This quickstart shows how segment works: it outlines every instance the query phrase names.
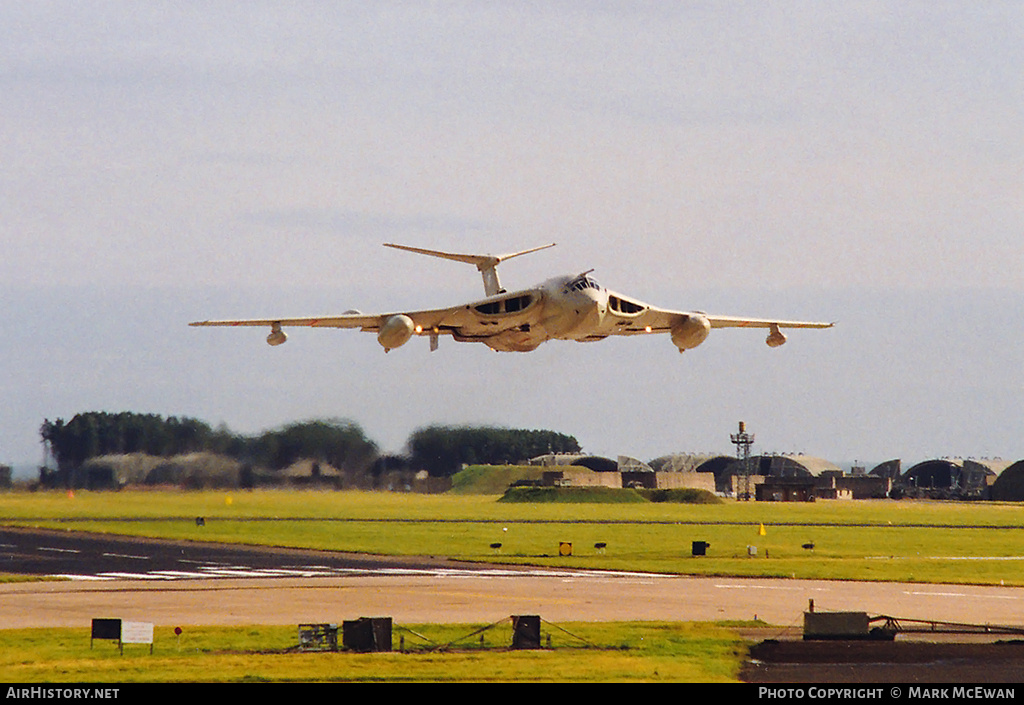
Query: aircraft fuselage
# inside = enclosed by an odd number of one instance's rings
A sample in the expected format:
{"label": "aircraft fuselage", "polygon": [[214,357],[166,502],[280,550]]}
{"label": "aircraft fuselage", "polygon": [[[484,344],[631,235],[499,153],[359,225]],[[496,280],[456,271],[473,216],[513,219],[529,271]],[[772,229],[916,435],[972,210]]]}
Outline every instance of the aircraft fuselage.
{"label": "aircraft fuselage", "polygon": [[457,340],[483,342],[495,350],[517,352],[531,351],[548,340],[579,340],[592,339],[599,334],[607,312],[609,296],[589,275],[556,277],[532,289],[502,295],[470,305],[478,316],[478,323],[472,331],[465,329],[455,336]]}

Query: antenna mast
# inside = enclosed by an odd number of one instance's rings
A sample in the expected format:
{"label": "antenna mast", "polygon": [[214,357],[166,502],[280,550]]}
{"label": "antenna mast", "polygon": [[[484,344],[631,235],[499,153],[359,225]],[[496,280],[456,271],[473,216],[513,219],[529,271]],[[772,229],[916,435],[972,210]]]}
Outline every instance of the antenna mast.
{"label": "antenna mast", "polygon": [[738,425],[738,433],[730,435],[731,442],[737,447],[737,457],[741,460],[742,466],[742,485],[743,487],[742,496],[744,500],[750,501],[750,447],[754,444],[755,435],[746,432],[745,422],[740,421]]}

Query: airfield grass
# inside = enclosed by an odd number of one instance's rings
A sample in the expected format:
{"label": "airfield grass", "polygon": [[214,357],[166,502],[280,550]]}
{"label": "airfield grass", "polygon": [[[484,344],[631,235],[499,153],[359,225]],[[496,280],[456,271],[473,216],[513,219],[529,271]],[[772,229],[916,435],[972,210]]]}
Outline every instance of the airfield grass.
{"label": "airfield grass", "polygon": [[97,640],[90,646],[88,629],[0,630],[0,681],[11,683],[65,682],[93,683],[230,682],[645,682],[735,682],[747,653],[745,643],[726,624],[644,623],[576,623],[561,625],[542,624],[542,650],[510,650],[511,624],[500,625],[477,634],[485,625],[416,625],[393,628],[394,651],[383,653],[319,652],[297,651],[297,628],[276,626],[228,627],[187,627],[178,638],[171,627],[155,627],[153,654],[147,645],[125,645],[122,655],[115,642]]}
{"label": "airfield grass", "polygon": [[[282,546],[393,555],[432,555],[464,560],[676,574],[1024,585],[1024,507],[1015,504],[906,501],[822,501],[798,504],[727,501],[710,505],[667,503],[501,503],[498,495],[443,494],[427,495],[349,491],[254,490],[234,491],[9,492],[0,494],[0,523],[176,539]],[[706,555],[694,557],[690,548],[695,540],[709,543]],[[559,555],[562,542],[572,544],[572,555]]]}
{"label": "airfield grass", "polygon": [[[499,494],[423,495],[345,491],[240,491],[0,492],[0,524],[101,532],[183,540],[230,542],[399,555],[433,555],[473,561],[686,574],[1024,585],[1024,508],[1014,504],[872,501],[784,504],[728,501],[713,505],[651,502],[502,503]],[[298,652],[296,627],[188,627],[179,640],[167,625],[156,625],[154,654],[145,646],[127,645],[123,656],[109,641],[90,645],[87,629],[0,630],[0,681],[19,683],[52,682],[128,683],[135,682],[515,682],[736,681],[746,653],[745,642],[730,625],[636,622],[544,625],[542,639],[551,634],[552,649],[510,651],[511,626],[463,639],[485,625],[395,625],[395,649],[403,635],[407,652],[372,654]],[[709,542],[706,556],[691,556],[692,541]],[[559,555],[559,543],[572,542],[572,555]],[[456,640],[448,651],[433,648]]]}

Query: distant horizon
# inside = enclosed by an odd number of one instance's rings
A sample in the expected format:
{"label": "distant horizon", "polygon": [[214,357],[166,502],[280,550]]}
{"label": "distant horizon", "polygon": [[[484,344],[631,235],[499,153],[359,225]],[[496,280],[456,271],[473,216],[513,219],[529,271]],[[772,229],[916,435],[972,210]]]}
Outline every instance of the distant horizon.
{"label": "distant horizon", "polygon": [[[804,455],[825,460],[835,465],[845,472],[849,472],[855,467],[862,467],[867,471],[894,460],[900,460],[902,473],[921,463],[936,460],[968,460],[1009,462],[1013,463],[1023,459],[962,455],[950,455],[919,458],[909,461],[897,456],[892,456],[882,460],[867,461],[860,459],[852,459],[839,460],[826,456],[806,453],[764,450],[759,452],[752,448],[751,457],[768,456],[799,456]],[[23,462],[10,462],[0,461],[0,465],[9,465],[12,469],[12,478],[17,479],[30,479],[35,477],[42,466],[40,462]],[[659,458],[674,455],[721,455],[731,457],[737,457],[734,452],[702,450],[698,451],[678,450],[647,458],[636,458],[647,464]],[[589,453],[584,447],[580,454],[614,459],[620,456],[635,457],[626,453],[608,454]],[[380,450],[380,455],[406,455],[401,451],[390,451]],[[539,429],[563,433],[558,429]],[[375,442],[373,438],[367,437],[369,441]],[[357,421],[351,421],[359,426]]]}

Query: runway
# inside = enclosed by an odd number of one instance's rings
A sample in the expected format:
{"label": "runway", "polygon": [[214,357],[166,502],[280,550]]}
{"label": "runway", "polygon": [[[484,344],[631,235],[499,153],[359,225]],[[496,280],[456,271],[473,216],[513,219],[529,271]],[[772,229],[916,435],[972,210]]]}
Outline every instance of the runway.
{"label": "runway", "polygon": [[12,583],[0,586],[0,628],[88,626],[93,618],[111,617],[165,626],[330,623],[366,616],[391,616],[396,623],[490,623],[514,614],[537,614],[552,622],[593,621],[709,621],[760,619],[778,627],[799,627],[811,599],[819,611],[854,610],[912,620],[1019,626],[1024,609],[1024,591],[1012,588],[787,580],[760,580],[584,574],[545,575],[486,572],[479,575],[439,572],[432,575],[375,576],[324,578],[185,579],[166,582],[133,581]]}
{"label": "runway", "polygon": [[0,530],[0,571],[19,565],[21,572],[67,576],[59,581],[0,584],[0,628],[43,627],[87,627],[95,617],[151,622],[159,626],[330,623],[366,616],[390,616],[397,623],[491,623],[514,614],[536,614],[551,622],[594,621],[712,621],[759,619],[780,628],[799,627],[811,600],[818,611],[853,610],[911,620],[1014,626],[1024,625],[1024,588],[836,581],[687,577],[618,572],[557,570],[452,562],[441,557],[393,558],[315,551],[141,540],[83,534]]}

